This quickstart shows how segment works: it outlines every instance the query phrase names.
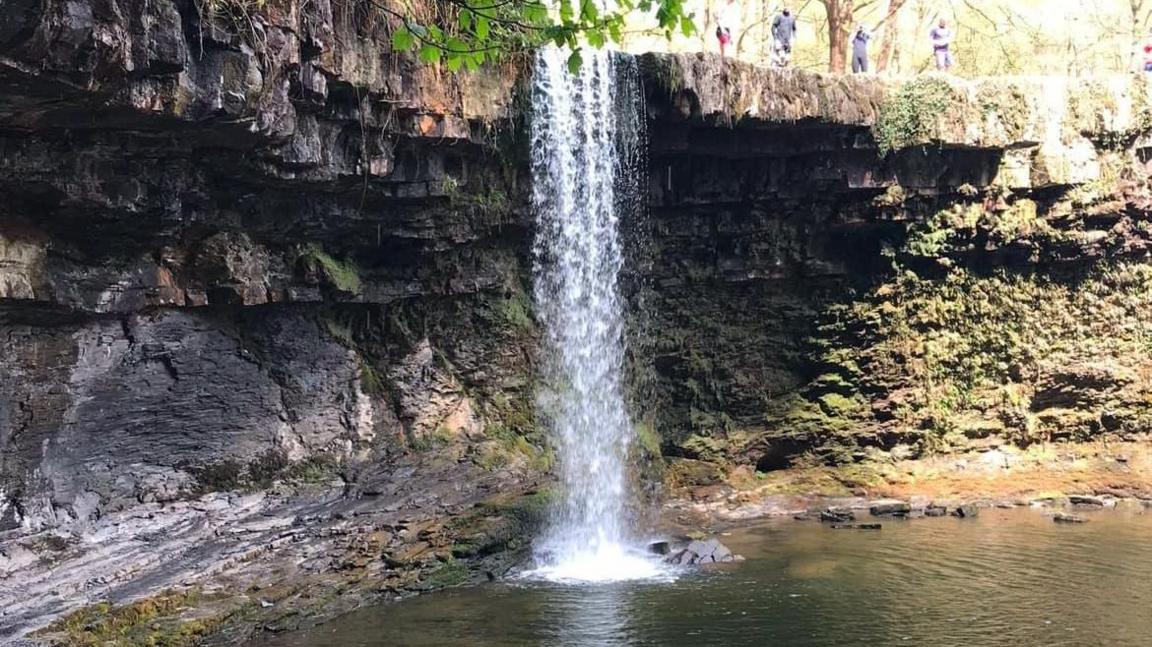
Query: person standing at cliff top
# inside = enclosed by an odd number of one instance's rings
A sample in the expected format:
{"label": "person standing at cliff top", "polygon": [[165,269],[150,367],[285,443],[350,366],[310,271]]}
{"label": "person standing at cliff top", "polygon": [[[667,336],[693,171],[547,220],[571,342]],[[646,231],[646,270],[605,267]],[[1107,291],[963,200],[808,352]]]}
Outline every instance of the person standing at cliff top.
{"label": "person standing at cliff top", "polygon": [[867,32],[864,25],[860,24],[852,42],[852,71],[857,74],[868,72],[868,59],[867,46],[871,36]]}
{"label": "person standing at cliff top", "polygon": [[947,24],[944,19],[940,19],[937,26],[931,30],[930,35],[933,47],[936,69],[940,71],[950,71],[954,63],[953,57],[950,48],[952,40],[952,32],[947,28]]}
{"label": "person standing at cliff top", "polygon": [[797,30],[796,20],[786,5],[775,18],[772,24],[772,34],[774,41],[774,50],[773,63],[779,67],[785,67],[790,64],[792,51],[792,40]]}
{"label": "person standing at cliff top", "polygon": [[1146,38],[1142,47],[1143,57],[1143,70],[1147,73],[1152,73],[1152,31],[1150,31]]}
{"label": "person standing at cliff top", "polygon": [[739,6],[735,0],[728,0],[720,10],[717,17],[717,21],[716,36],[719,42],[720,52],[722,56],[726,56],[726,47],[731,43],[732,37],[732,29],[735,25],[738,19]]}

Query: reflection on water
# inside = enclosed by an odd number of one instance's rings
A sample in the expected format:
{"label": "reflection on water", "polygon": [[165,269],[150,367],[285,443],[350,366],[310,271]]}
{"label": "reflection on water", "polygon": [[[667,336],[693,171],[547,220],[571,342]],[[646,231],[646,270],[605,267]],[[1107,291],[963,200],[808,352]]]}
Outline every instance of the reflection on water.
{"label": "reflection on water", "polygon": [[252,647],[422,647],[460,645],[497,646],[800,646],[913,645],[931,647],[1010,645],[1057,647],[1131,647],[1152,645],[1152,514],[1134,510],[1090,514],[1090,524],[1057,526],[1041,510],[987,511],[975,520],[943,519],[885,522],[882,532],[831,530],[810,522],[774,521],[735,532],[724,541],[749,558],[745,563],[668,582],[622,583],[598,586],[565,586],[538,582],[490,585],[431,594],[404,603],[361,611],[311,631],[257,641]]}

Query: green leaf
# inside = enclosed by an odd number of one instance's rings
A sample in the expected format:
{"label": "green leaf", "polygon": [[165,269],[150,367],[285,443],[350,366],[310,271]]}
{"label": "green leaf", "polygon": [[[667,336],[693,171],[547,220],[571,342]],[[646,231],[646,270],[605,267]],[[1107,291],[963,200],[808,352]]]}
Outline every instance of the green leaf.
{"label": "green leaf", "polygon": [[464,62],[464,57],[459,54],[450,54],[447,56],[446,63],[447,68],[452,72],[458,72],[461,68]]}
{"label": "green leaf", "polygon": [[680,17],[680,23],[681,33],[685,36],[692,36],[696,29],[692,16],[688,15]]}
{"label": "green leaf", "polygon": [[464,30],[468,30],[472,24],[473,18],[473,12],[467,8],[463,8],[459,11],[458,20],[460,29]]}
{"label": "green leaf", "polygon": [[586,39],[591,46],[595,48],[600,48],[604,46],[605,42],[605,36],[601,31],[595,30],[589,30],[586,34]]}
{"label": "green leaf", "polygon": [[448,39],[445,48],[447,50],[458,54],[467,52],[473,48],[469,46],[469,44],[458,38],[453,37]]}
{"label": "green leaf", "polygon": [[574,49],[568,58],[567,65],[569,71],[572,75],[578,74],[583,63],[583,60],[579,49]]}
{"label": "green leaf", "polygon": [[569,24],[572,22],[574,12],[572,5],[572,0],[561,0],[559,8],[559,15],[562,23]]}
{"label": "green leaf", "polygon": [[413,47],[415,43],[415,39],[413,35],[407,27],[402,26],[393,32],[392,37],[392,50],[402,52],[410,51]]}
{"label": "green leaf", "polygon": [[600,16],[599,10],[595,3],[590,0],[582,0],[581,7],[581,20],[588,22],[595,22]]}
{"label": "green leaf", "polygon": [[420,61],[427,63],[437,63],[440,61],[442,54],[442,50],[434,45],[426,44],[420,47],[418,56]]}
{"label": "green leaf", "polygon": [[475,22],[475,28],[474,33],[479,40],[484,40],[488,39],[490,31],[490,27],[488,18],[481,16],[477,16]]}
{"label": "green leaf", "polygon": [[535,24],[546,22],[548,16],[546,7],[542,4],[534,2],[523,4],[521,11],[524,18],[527,22]]}

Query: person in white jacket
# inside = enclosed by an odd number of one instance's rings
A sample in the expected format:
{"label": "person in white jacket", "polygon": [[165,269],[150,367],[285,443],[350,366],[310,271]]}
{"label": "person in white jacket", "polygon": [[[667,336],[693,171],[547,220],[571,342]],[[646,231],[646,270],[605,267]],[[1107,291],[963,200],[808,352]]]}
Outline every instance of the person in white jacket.
{"label": "person in white jacket", "polygon": [[944,19],[940,19],[937,26],[931,30],[930,35],[933,47],[936,68],[940,71],[950,71],[954,63],[954,61],[950,47],[953,37],[951,31],[947,28],[947,24]]}

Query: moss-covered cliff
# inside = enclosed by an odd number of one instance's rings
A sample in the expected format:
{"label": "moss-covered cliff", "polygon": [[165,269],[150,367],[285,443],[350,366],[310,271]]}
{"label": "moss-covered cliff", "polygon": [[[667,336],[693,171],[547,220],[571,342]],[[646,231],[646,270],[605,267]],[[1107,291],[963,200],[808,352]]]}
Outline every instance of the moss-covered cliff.
{"label": "moss-covered cliff", "polygon": [[[652,187],[654,262],[655,370],[663,399],[655,408],[668,456],[714,463],[722,472],[743,466],[763,472],[816,464],[841,465],[1044,442],[1143,436],[1148,433],[1145,332],[1149,238],[1147,138],[1152,119],[1144,78],[1113,78],[1076,85],[1062,79],[993,79],[968,82],[940,77],[880,82],[748,68],[707,57],[647,57],[653,122]],[[718,473],[688,461],[685,474],[713,481]]]}

